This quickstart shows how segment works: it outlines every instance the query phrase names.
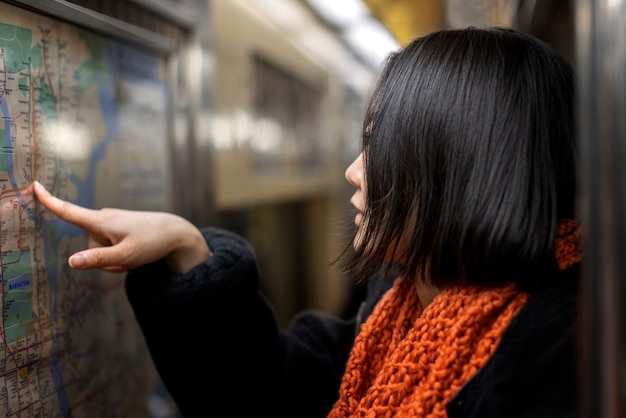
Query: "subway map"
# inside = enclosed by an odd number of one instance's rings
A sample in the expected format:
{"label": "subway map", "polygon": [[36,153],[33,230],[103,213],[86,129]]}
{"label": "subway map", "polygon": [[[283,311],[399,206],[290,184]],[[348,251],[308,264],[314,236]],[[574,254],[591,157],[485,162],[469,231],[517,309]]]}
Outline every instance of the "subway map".
{"label": "subway map", "polygon": [[173,417],[173,406],[159,380],[125,295],[123,275],[72,271],[65,262],[71,253],[86,246],[88,241],[82,231],[53,217],[33,198],[32,181],[37,179],[56,195],[91,208],[113,206],[135,209],[167,209],[168,198],[165,125],[166,99],[162,57],[73,25],[0,2],[0,301],[2,315],[0,325],[0,416],[20,418],[77,417]]}

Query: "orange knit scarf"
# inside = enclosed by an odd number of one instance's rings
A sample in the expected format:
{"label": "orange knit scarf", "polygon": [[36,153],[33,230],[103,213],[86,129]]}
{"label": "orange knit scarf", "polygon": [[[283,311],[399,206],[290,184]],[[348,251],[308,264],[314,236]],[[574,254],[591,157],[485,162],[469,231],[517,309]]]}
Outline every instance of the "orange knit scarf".
{"label": "orange knit scarf", "polygon": [[[528,294],[520,291],[513,285],[496,288],[471,286],[446,288],[424,309],[420,305],[414,285],[410,280],[398,279],[377,305],[356,339],[347,364],[340,390],[340,397],[327,417],[445,417],[447,403],[469,378],[487,362],[494,352],[506,327],[528,299]],[[579,231],[557,240],[556,254],[560,269],[565,269],[580,260]],[[571,223],[565,223],[560,230],[571,229]]]}

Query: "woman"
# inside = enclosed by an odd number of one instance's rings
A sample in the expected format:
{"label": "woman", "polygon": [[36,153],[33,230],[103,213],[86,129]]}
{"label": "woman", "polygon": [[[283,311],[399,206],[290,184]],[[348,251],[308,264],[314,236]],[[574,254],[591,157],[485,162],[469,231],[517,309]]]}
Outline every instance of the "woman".
{"label": "woman", "polygon": [[300,314],[287,331],[278,328],[272,309],[258,290],[259,275],[252,248],[240,237],[217,228],[199,229],[173,214],[134,212],[113,209],[89,210],[55,198],[36,182],[35,191],[42,204],[61,218],[86,230],[92,237],[88,248],[69,257],[71,268],[128,271],[126,289],[161,377],[186,416],[244,416],[293,417],[398,416],[503,417],[574,416],[576,388],[576,264],[581,260],[579,235],[575,220],[576,166],[573,112],[573,74],[568,64],[544,43],[511,29],[471,29],[439,31],[418,39],[390,56],[375,88],[364,123],[363,152],[346,172],[347,180],[357,188],[351,202],[357,209],[357,233],[344,262],[348,273],[366,279],[382,272],[394,279],[370,280],[368,296],[355,319],[345,321],[312,311]]}

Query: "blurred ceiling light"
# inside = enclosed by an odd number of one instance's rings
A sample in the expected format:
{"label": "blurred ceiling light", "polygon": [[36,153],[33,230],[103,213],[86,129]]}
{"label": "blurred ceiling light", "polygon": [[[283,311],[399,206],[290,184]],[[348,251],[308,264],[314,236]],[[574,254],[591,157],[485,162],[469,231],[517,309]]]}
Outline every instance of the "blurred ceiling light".
{"label": "blurred ceiling light", "polygon": [[380,66],[388,54],[398,49],[400,45],[379,22],[371,18],[363,19],[357,24],[350,26],[344,33],[344,37],[347,43],[364,59],[371,65],[375,67]]}
{"label": "blurred ceiling light", "polygon": [[399,45],[383,25],[373,19],[367,5],[361,0],[236,0],[243,6],[260,16],[265,17],[268,22],[283,31],[318,62],[322,63],[338,73],[347,84],[359,91],[369,88],[373,71],[379,67],[383,60],[390,52],[398,49]]}
{"label": "blurred ceiling light", "polygon": [[399,44],[391,35],[385,27],[371,16],[368,6],[361,0],[306,0],[310,7],[328,24],[334,27],[347,44],[349,48],[371,68],[377,68],[389,53],[399,48]]}
{"label": "blurred ceiling light", "polygon": [[608,8],[611,10],[615,10],[621,8],[624,4],[623,0],[608,0]]}
{"label": "blurred ceiling light", "polygon": [[335,0],[306,0],[309,5],[315,9],[322,17],[326,21],[336,26],[341,27],[351,24],[356,20],[365,17],[369,14],[367,6],[360,0],[343,0],[339,1]]}

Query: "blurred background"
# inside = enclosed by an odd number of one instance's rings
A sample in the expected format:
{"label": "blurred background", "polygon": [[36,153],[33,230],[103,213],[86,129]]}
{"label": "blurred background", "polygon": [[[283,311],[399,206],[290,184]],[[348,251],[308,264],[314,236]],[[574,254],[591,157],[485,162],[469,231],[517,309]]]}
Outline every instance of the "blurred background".
{"label": "blurred background", "polygon": [[[92,205],[175,211],[199,226],[213,225],[239,232],[254,245],[263,274],[262,287],[274,305],[279,322],[286,326],[295,312],[309,307],[344,316],[351,315],[362,289],[353,278],[344,276],[335,260],[352,238],[354,213],[348,202],[353,190],[344,179],[344,170],[360,151],[361,125],[369,89],[386,56],[415,38],[438,29],[472,26],[505,26],[524,31],[545,40],[570,61],[579,78],[579,127],[582,169],[580,214],[586,225],[583,313],[585,384],[588,406],[604,412],[587,416],[619,416],[623,409],[624,368],[623,352],[624,339],[622,267],[626,230],[623,219],[626,194],[624,169],[626,108],[626,4],[621,0],[36,0],[10,0],[3,18],[12,24],[44,28],[43,17],[96,34],[106,40],[143,51],[115,67],[122,74],[131,70],[134,82],[157,72],[159,89],[131,89],[129,80],[115,84],[116,103],[125,105],[126,119],[121,155],[129,155],[128,160],[96,176]],[[133,148],[144,135],[153,141],[139,153]],[[44,62],[48,44],[41,28]],[[75,147],[64,151],[66,156],[78,152]],[[77,132],[75,124],[67,132]]]}

